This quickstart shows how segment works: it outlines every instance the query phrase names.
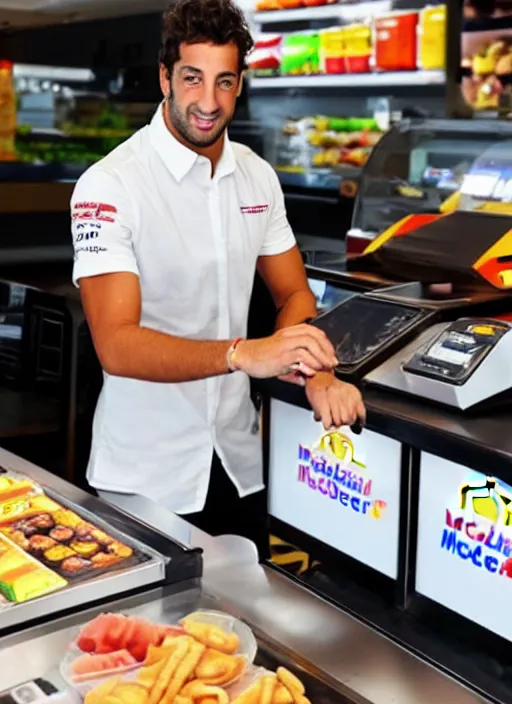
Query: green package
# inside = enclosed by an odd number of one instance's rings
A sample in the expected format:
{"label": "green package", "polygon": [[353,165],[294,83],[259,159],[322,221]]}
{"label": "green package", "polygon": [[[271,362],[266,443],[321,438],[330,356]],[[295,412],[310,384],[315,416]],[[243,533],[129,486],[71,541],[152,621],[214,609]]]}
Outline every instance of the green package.
{"label": "green package", "polygon": [[283,41],[281,68],[282,75],[300,75],[315,74],[319,72],[319,35],[315,33],[306,33],[302,34],[291,34],[286,36]]}

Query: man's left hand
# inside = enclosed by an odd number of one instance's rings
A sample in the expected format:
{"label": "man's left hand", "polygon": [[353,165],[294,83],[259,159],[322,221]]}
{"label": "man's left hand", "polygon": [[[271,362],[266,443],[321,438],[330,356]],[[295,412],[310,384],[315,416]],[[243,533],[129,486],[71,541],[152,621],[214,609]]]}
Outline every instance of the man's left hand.
{"label": "man's left hand", "polygon": [[317,420],[321,420],[325,429],[338,428],[346,425],[351,426],[359,419],[364,424],[366,412],[360,391],[354,385],[342,382],[329,372],[319,372],[312,378],[305,380],[306,395]]}

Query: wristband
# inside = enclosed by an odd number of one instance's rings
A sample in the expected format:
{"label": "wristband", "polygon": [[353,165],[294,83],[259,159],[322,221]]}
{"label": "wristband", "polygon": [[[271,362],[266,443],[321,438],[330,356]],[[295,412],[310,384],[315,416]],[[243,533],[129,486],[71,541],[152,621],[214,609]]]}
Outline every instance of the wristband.
{"label": "wristband", "polygon": [[243,338],[236,338],[232,343],[229,348],[227,354],[226,360],[229,373],[232,373],[239,370],[234,359],[236,351],[238,346],[243,340]]}

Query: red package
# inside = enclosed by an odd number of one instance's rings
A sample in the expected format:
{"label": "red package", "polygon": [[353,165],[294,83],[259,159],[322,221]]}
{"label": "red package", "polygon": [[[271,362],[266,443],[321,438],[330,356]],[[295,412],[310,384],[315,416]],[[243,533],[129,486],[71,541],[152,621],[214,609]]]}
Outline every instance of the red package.
{"label": "red package", "polygon": [[376,70],[386,71],[417,70],[417,27],[419,16],[419,12],[405,12],[403,13],[392,13],[375,19],[374,66]]}

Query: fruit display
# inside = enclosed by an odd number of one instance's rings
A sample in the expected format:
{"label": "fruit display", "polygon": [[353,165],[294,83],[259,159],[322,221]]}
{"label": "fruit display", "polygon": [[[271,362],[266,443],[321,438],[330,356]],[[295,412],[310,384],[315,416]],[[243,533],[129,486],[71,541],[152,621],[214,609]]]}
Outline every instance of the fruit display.
{"label": "fruit display", "polygon": [[365,164],[373,148],[383,136],[373,118],[350,118],[317,116],[304,118],[294,122],[289,122],[283,127],[280,144],[277,153],[276,170],[298,169],[333,168],[341,166],[351,166],[360,167]]}
{"label": "fruit display", "polygon": [[3,473],[0,477],[0,591],[9,602],[22,602],[65,587],[68,583],[99,576],[110,569],[122,567],[137,563],[145,559],[134,550],[82,518],[78,514],[46,495],[42,488],[25,478]]}
{"label": "fruit display", "polygon": [[[111,653],[79,655],[70,666],[66,661],[61,668],[62,676],[73,685],[83,685],[89,676],[95,685],[79,691],[84,693],[84,704],[231,704],[310,704],[306,697],[304,685],[295,675],[284,668],[280,668],[274,673],[252,666],[257,646],[251,630],[238,620],[224,613],[199,611],[186,617],[176,626],[164,626],[113,614],[104,614],[83,628],[72,651],[81,643],[89,645],[94,641],[95,647],[116,647],[123,644],[122,632],[142,656],[137,665],[129,659],[133,657],[127,649],[117,650]],[[108,623],[111,623],[116,637],[110,642]],[[146,629],[144,636],[140,630],[143,623]],[[148,643],[149,631],[153,635]],[[121,626],[119,631],[113,624]]]}

